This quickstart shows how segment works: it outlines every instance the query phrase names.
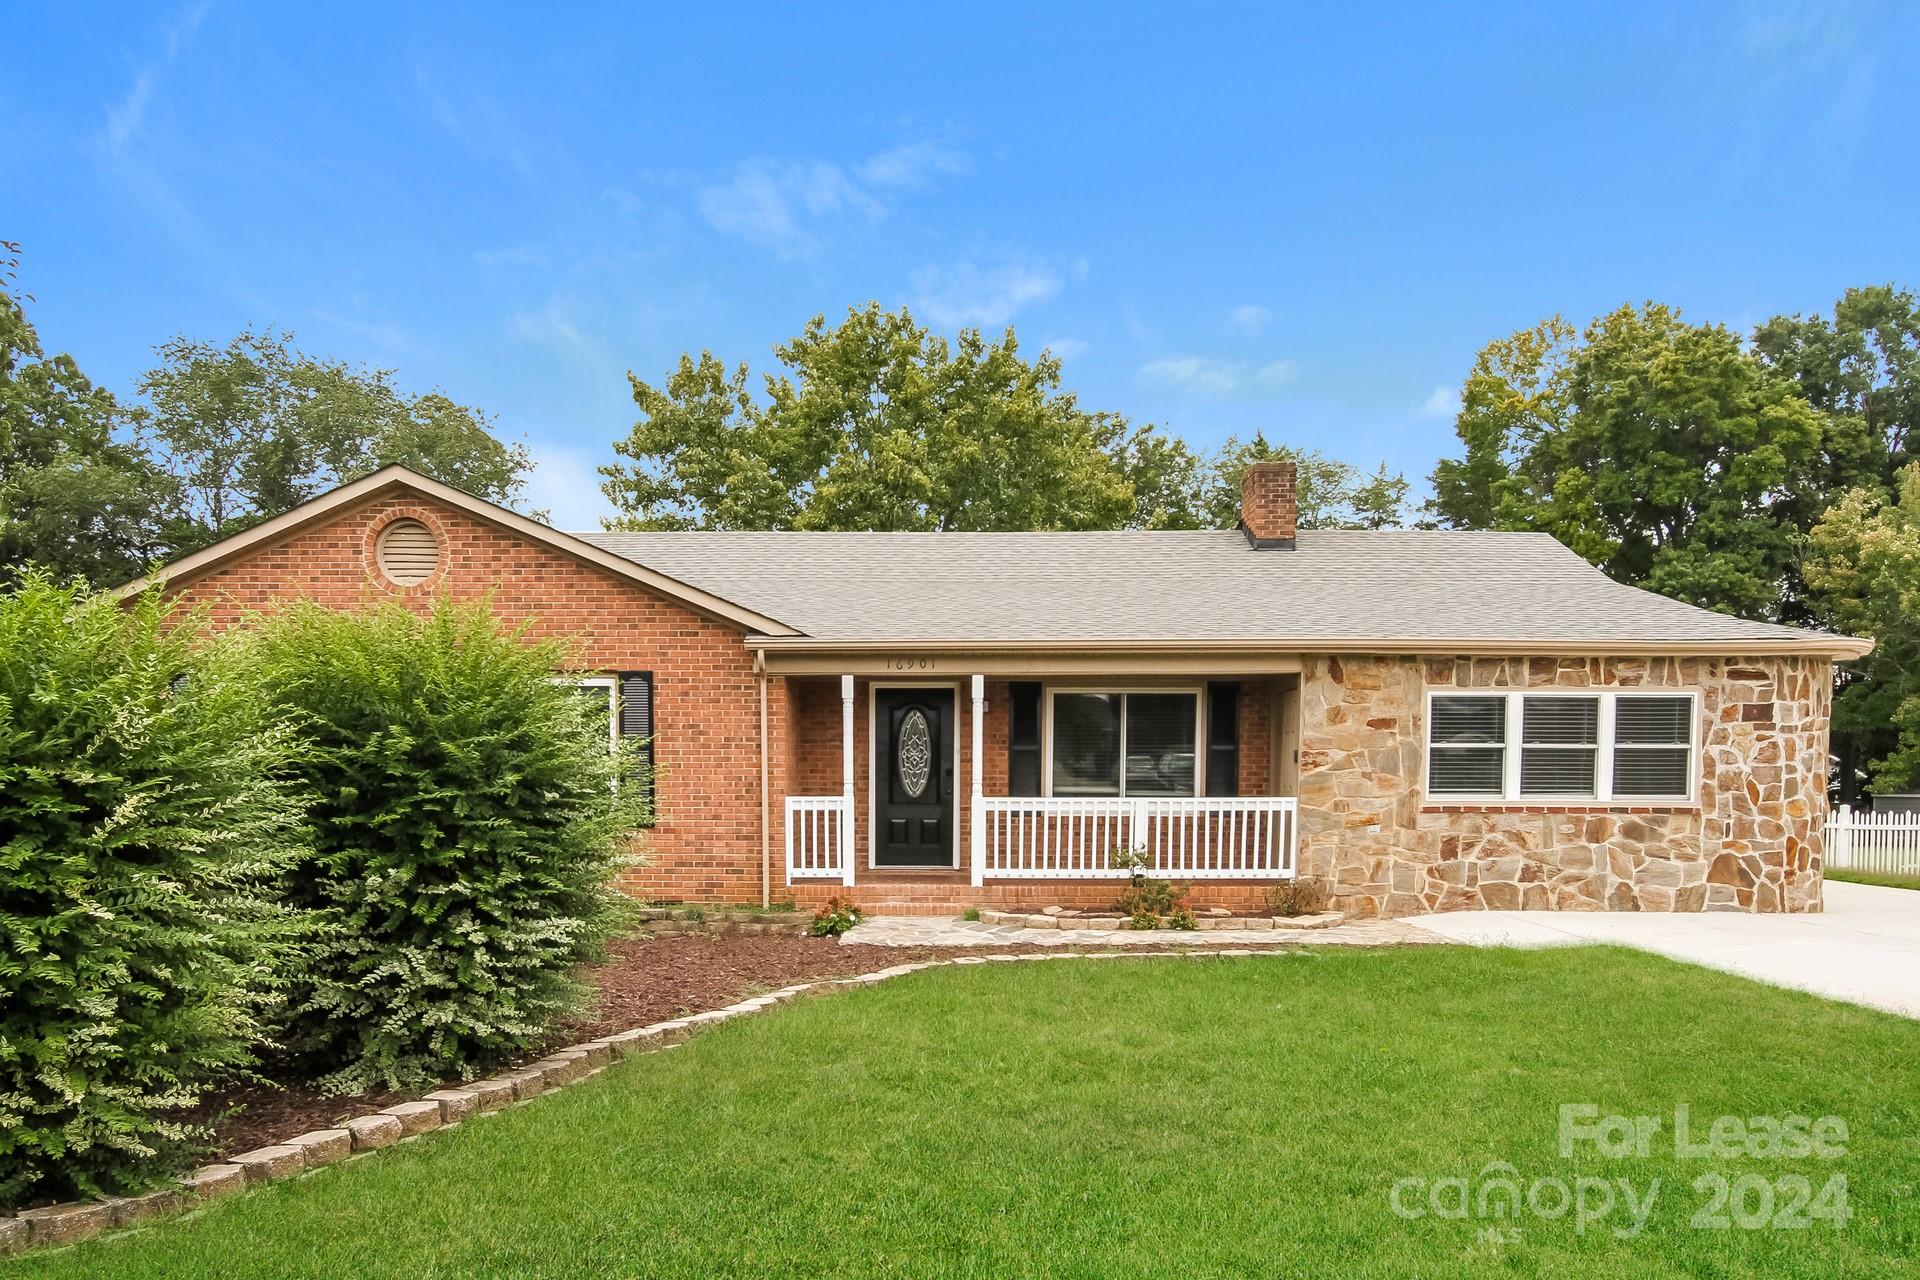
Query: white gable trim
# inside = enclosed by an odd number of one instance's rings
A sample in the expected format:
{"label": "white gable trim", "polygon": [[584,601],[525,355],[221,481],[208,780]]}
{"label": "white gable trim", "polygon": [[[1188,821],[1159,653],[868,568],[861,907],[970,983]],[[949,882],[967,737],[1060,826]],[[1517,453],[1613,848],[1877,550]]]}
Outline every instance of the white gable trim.
{"label": "white gable trim", "polygon": [[350,507],[394,491],[409,491],[639,584],[697,610],[737,624],[751,632],[792,638],[803,634],[784,623],[602,549],[586,541],[400,466],[390,466],[312,499],[262,523],[173,562],[150,574],[115,588],[114,596],[125,599],[155,587],[180,582],[211,570]]}

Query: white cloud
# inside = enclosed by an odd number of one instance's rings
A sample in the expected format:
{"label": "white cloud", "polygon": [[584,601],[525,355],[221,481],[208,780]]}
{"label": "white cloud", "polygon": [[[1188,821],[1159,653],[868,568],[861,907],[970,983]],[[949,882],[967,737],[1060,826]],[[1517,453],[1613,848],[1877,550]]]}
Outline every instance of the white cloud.
{"label": "white cloud", "polygon": [[988,265],[970,260],[943,267],[926,267],[914,275],[915,308],[938,325],[949,328],[968,326],[989,329],[1003,329],[1022,309],[1051,300],[1062,289],[1061,275],[1042,262],[1009,261]]}
{"label": "white cloud", "polygon": [[198,0],[179,11],[174,21],[164,29],[160,55],[137,69],[126,94],[116,103],[106,106],[107,121],[104,136],[108,149],[117,155],[141,133],[160,72],[172,65],[196,33],[208,10],[210,0]]}
{"label": "white cloud", "polygon": [[924,141],[893,148],[870,157],[859,168],[860,177],[869,186],[887,188],[920,188],[929,185],[935,177],[965,175],[971,171],[971,159],[963,152],[928,141]]}
{"label": "white cloud", "polygon": [[547,512],[554,528],[571,531],[590,531],[599,529],[601,517],[614,515],[614,509],[600,490],[596,459],[584,450],[543,440],[528,440],[527,446],[534,463],[522,501],[528,509]]}
{"label": "white cloud", "polygon": [[856,218],[871,222],[885,216],[885,206],[854,183],[838,165],[821,161],[773,163],[752,160],[737,167],[730,179],[702,187],[696,199],[703,218],[717,231],[738,236],[758,246],[788,257],[808,257],[824,246],[819,227],[836,219]]}
{"label": "white cloud", "polygon": [[1415,409],[1416,415],[1424,418],[1451,419],[1457,417],[1460,407],[1460,393],[1458,388],[1442,384],[1435,387]]}
{"label": "white cloud", "polygon": [[1044,342],[1043,348],[1062,361],[1075,360],[1091,351],[1093,344],[1080,339],[1069,337],[1063,337]]}
{"label": "white cloud", "polygon": [[1255,304],[1247,304],[1233,308],[1227,315],[1225,327],[1228,332],[1243,336],[1257,336],[1267,328],[1273,316],[1268,308]]}
{"label": "white cloud", "polygon": [[584,352],[591,346],[590,341],[573,318],[570,308],[558,297],[551,297],[541,308],[531,311],[524,310],[514,313],[509,320],[509,332],[522,340],[572,353]]}
{"label": "white cloud", "polygon": [[1177,355],[1157,359],[1141,367],[1136,376],[1141,383],[1210,398],[1263,395],[1277,390],[1293,378],[1297,368],[1292,361],[1277,360],[1256,366],[1246,362],[1195,355]]}

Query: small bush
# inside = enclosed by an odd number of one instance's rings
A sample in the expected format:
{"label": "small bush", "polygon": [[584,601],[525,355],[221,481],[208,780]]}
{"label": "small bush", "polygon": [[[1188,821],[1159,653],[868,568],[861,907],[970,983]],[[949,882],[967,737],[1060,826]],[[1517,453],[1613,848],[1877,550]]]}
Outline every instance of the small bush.
{"label": "small bush", "polygon": [[[1128,886],[1122,891],[1116,905],[1117,910],[1133,919],[1136,927],[1158,927],[1159,919],[1185,907],[1190,887],[1143,874],[1149,864],[1144,852],[1122,847],[1112,851],[1109,856],[1110,865],[1130,870],[1131,876]],[[1155,925],[1143,926],[1137,922],[1144,916],[1154,917]]]}
{"label": "small bush", "polygon": [[1185,931],[1198,930],[1198,921],[1191,909],[1182,905],[1171,912],[1167,918],[1168,927],[1174,930]]}
{"label": "small bush", "polygon": [[1325,881],[1311,877],[1305,877],[1277,883],[1267,888],[1264,895],[1269,914],[1281,917],[1293,917],[1316,914],[1327,909],[1329,895]]}
{"label": "small bush", "polygon": [[303,735],[303,774],[314,795],[315,852],[285,879],[289,901],[314,915],[321,929],[295,973],[285,1041],[307,1070],[327,1073],[322,1086],[344,1092],[381,1084],[397,1089],[480,1067],[535,1044],[584,994],[570,976],[627,918],[613,875],[630,859],[630,836],[649,816],[642,766],[633,751],[609,752],[605,714],[552,677],[567,655],[557,642],[531,643],[523,632],[501,632],[483,603],[438,606],[424,619],[396,606],[352,615],[301,605],[268,622],[256,645],[275,692]]}
{"label": "small bush", "polygon": [[810,929],[812,936],[840,936],[859,923],[863,915],[852,900],[835,894],[817,910],[813,918]]}
{"label": "small bush", "polygon": [[290,779],[291,736],[270,717],[249,669],[194,645],[192,626],[164,627],[162,602],[145,598],[128,607],[29,575],[15,591],[0,595],[0,1206],[131,1190],[190,1157],[199,1134],[177,1118],[208,1090],[248,1069],[290,923],[265,890],[302,850],[304,803]]}
{"label": "small bush", "polygon": [[1152,911],[1142,909],[1134,911],[1130,918],[1130,928],[1137,930],[1156,930],[1160,928],[1162,923],[1161,915]]}
{"label": "small bush", "polygon": [[980,908],[976,906],[965,908],[962,914],[962,919],[971,922],[978,922],[981,918],[981,912]]}

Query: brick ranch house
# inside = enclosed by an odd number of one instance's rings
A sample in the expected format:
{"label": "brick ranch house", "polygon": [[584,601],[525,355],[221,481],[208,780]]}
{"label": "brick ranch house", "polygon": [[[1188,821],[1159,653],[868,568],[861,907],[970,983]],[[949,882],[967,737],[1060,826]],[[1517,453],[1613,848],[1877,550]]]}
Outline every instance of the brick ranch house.
{"label": "brick ranch house", "polygon": [[1339,907],[1362,915],[1470,908],[1806,911],[1820,909],[1832,662],[1865,654],[1869,641],[1725,617],[1614,582],[1545,534],[1296,530],[1292,465],[1263,463],[1247,471],[1239,530],[1190,532],[974,533],[563,533],[399,467],[353,482],[122,589],[162,589],[229,625],[279,599],[305,596],[336,607],[488,594],[501,617],[576,639],[583,691],[607,702],[610,734],[646,738],[656,762],[658,819],[625,888],[653,899],[730,903],[849,894],[871,911],[954,914],[966,905],[1111,903],[1123,874],[1111,855],[1132,848],[1207,905],[1253,906],[1275,879],[1320,876]]}

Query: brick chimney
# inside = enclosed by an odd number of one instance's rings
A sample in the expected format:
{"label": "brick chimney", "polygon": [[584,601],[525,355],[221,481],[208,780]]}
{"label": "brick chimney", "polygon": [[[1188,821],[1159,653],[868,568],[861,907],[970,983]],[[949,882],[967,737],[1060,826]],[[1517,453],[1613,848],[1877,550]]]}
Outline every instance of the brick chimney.
{"label": "brick chimney", "polygon": [[1248,464],[1243,474],[1241,490],[1241,517],[1239,526],[1254,548],[1294,548],[1296,535],[1296,467],[1293,461],[1264,461]]}

